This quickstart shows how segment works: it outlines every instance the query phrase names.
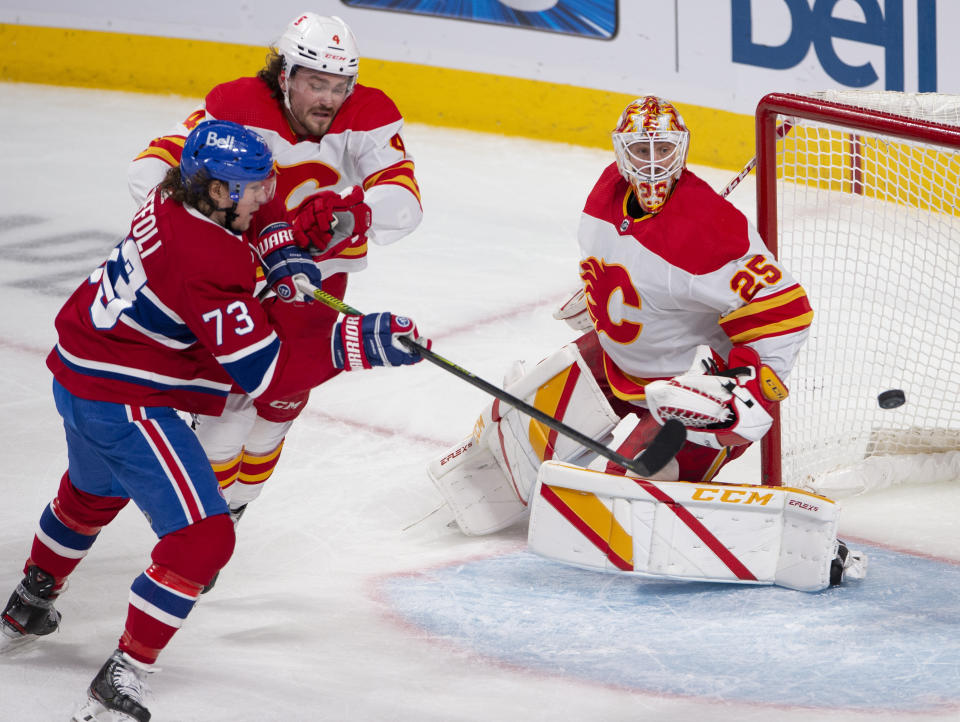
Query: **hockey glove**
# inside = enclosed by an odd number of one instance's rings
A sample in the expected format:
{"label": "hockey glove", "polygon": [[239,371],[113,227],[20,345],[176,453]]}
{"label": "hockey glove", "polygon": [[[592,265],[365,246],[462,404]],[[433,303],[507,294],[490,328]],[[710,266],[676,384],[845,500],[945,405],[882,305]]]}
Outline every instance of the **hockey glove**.
{"label": "hockey glove", "polygon": [[422,360],[422,356],[414,350],[408,350],[398,339],[407,338],[427,349],[431,348],[431,340],[421,338],[413,321],[405,317],[393,315],[387,312],[358,316],[348,316],[336,325],[332,336],[333,358],[336,367],[348,371],[383,366],[411,365]]}
{"label": "hockey glove", "polygon": [[735,347],[730,353],[727,370],[719,371],[709,348],[700,346],[693,367],[686,373],[669,380],[652,382],[645,387],[646,399],[651,413],[661,424],[671,417],[680,420],[689,430],[687,438],[695,443],[713,448],[748,444],[758,440],[769,430],[773,420],[769,412],[773,405],[787,396],[787,388],[770,367],[762,364],[756,350],[746,346]]}
{"label": "hockey glove", "polygon": [[364,236],[369,229],[372,221],[371,209],[364,201],[364,190],[359,186],[354,186],[339,193],[329,190],[323,191],[307,199],[296,212],[293,222],[298,244],[312,255],[317,256],[332,250],[345,241],[351,242],[357,238]]}
{"label": "hockey glove", "polygon": [[291,225],[285,222],[276,222],[265,227],[258,237],[256,249],[266,275],[267,282],[281,300],[291,301],[313,300],[297,288],[297,282],[317,289],[321,287],[322,276],[311,256],[297,245]]}
{"label": "hockey glove", "polygon": [[553,314],[553,319],[562,320],[573,329],[581,332],[589,330],[593,328],[593,321],[588,311],[587,305],[587,301],[584,289],[580,286]]}

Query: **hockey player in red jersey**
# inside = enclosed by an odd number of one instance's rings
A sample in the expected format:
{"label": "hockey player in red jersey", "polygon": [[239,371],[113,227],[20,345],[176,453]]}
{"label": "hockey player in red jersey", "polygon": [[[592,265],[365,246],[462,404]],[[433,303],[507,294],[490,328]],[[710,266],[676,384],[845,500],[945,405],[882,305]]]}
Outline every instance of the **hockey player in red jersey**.
{"label": "hockey player in red jersey", "polygon": [[[403,120],[393,101],[382,91],[358,83],[359,53],[353,32],[341,19],[308,12],[295,17],[286,28],[257,77],[242,78],[213,87],[199,108],[169,135],[153,140],[129,167],[129,187],[139,203],[179,157],[184,135],[205,117],[239,122],[263,136],[273,153],[278,167],[277,197],[265,223],[286,212],[302,242],[306,242],[324,277],[324,291],[343,299],[349,273],[362,270],[367,264],[368,239],[379,245],[394,243],[414,230],[421,220],[420,192],[403,136]],[[287,430],[307,404],[308,393],[263,403],[241,393],[233,393],[220,417],[200,416],[196,430],[216,472],[235,518],[257,497],[278,462]],[[328,310],[325,322],[332,326],[338,314]]]}
{"label": "hockey player in red jersey", "polygon": [[234,386],[262,403],[300,393],[348,369],[416,363],[420,356],[401,348],[398,338],[419,339],[412,321],[386,313],[352,318],[333,327],[325,321],[320,304],[262,303],[256,296],[260,266],[280,297],[286,297],[302,275],[315,285],[322,282],[315,263],[296,245],[291,227],[278,222],[264,228],[253,247],[240,236],[275,190],[273,155],[258,135],[233,122],[209,121],[199,124],[185,140],[180,166],[171,170],[134,215],[127,235],[72,295],[56,317],[58,340],[46,362],[54,375],[53,394],[65,427],[69,463],[54,499],[43,512],[23,573],[0,618],[0,646],[11,647],[57,630],[62,616],[53,604],[101,531],[132,500],[144,512],[159,540],[151,554],[152,563],[132,583],[125,627],[117,647],[91,683],[86,704],[74,720],[121,719],[144,721],[151,717],[143,702],[143,682],[162,649],[186,619],[202,589],[233,554],[234,528],[215,475],[196,436],[177,411],[218,415]]}

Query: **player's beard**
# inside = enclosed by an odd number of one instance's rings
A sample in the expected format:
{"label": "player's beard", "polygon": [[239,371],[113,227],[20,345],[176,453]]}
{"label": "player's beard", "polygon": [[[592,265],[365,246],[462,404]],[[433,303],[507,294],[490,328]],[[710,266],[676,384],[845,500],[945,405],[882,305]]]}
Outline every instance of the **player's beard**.
{"label": "player's beard", "polygon": [[[325,106],[316,104],[299,113],[294,113],[294,117],[302,127],[306,130],[308,135],[320,136],[327,132],[336,114],[336,109],[332,106]],[[323,112],[323,115],[314,115],[318,112]]]}

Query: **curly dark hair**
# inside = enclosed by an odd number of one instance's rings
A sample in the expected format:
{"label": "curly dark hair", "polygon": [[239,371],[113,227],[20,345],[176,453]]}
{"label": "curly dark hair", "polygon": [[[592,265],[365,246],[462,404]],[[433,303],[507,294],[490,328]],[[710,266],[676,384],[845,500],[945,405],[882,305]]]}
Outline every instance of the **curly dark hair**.
{"label": "curly dark hair", "polygon": [[210,196],[209,191],[211,184],[216,180],[207,176],[205,171],[200,171],[200,175],[195,183],[188,186],[183,179],[178,165],[169,169],[158,187],[161,194],[166,195],[179,204],[196,208],[199,212],[208,217],[215,212],[217,208]]}
{"label": "curly dark hair", "polygon": [[257,78],[266,84],[271,92],[271,97],[280,102],[283,98],[283,93],[280,87],[279,78],[284,66],[284,58],[272,49],[266,57],[266,65],[257,74]]}

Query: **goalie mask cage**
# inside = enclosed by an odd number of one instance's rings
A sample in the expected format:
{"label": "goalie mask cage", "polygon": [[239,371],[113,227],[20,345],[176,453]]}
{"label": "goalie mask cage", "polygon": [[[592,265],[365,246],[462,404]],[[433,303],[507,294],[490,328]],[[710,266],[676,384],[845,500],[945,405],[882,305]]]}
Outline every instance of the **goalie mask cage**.
{"label": "goalie mask cage", "polygon": [[[836,91],[808,95],[772,94],[763,98],[756,111],[758,228],[769,248],[806,289],[815,313],[809,336],[787,381],[790,391],[761,447],[763,483],[807,488],[834,497],[898,484],[960,478],[960,245],[960,96],[861,91]],[[876,396],[887,389],[903,389],[907,402],[896,409],[880,409]]]}

